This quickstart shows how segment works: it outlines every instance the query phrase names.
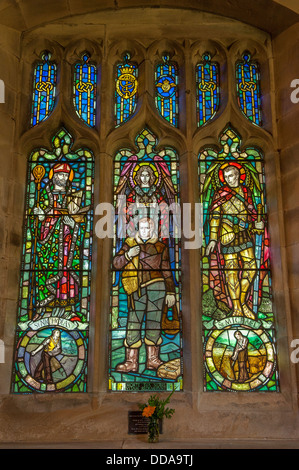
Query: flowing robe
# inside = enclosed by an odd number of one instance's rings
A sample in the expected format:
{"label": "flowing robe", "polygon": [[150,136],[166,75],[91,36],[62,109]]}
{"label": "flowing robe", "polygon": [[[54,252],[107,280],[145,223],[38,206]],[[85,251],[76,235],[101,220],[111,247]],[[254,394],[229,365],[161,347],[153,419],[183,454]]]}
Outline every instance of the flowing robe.
{"label": "flowing robe", "polygon": [[40,201],[40,207],[44,210],[45,218],[43,221],[38,223],[37,261],[38,269],[36,290],[37,292],[37,307],[41,308],[46,307],[62,307],[66,308],[76,304],[79,300],[80,282],[80,246],[82,242],[82,230],[77,222],[73,228],[66,224],[63,219],[64,217],[60,210],[67,212],[68,196],[71,192],[71,188],[67,187],[65,192],[55,192],[51,183],[45,187],[41,194]]}

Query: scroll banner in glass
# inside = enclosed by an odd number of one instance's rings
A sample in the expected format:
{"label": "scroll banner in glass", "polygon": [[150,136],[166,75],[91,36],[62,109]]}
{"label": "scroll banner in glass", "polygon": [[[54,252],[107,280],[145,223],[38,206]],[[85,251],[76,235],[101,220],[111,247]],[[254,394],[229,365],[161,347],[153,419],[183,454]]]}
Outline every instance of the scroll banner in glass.
{"label": "scroll banner in glass", "polygon": [[156,69],[155,79],[156,95],[156,106],[161,116],[172,125],[176,127],[178,126],[178,116],[179,112],[178,107],[178,69],[176,64],[169,61],[169,56],[165,55],[163,58],[163,63],[158,65]]}
{"label": "scroll banner in glass", "polygon": [[147,128],[137,136],[136,145],[139,151],[135,154],[127,149],[120,150],[114,158],[114,191],[115,227],[113,247],[110,328],[109,387],[110,391],[181,391],[183,386],[182,375],[181,283],[180,276],[181,252],[176,210],[180,200],[179,168],[178,157],[175,151],[168,147],[156,153],[156,138]]}
{"label": "scroll banner in glass", "polygon": [[129,120],[135,112],[137,104],[138,88],[138,65],[129,61],[131,55],[127,54],[124,58],[124,62],[117,65],[116,73],[115,94],[115,123],[117,127]]}
{"label": "scroll banner in glass", "polygon": [[88,54],[83,54],[83,63],[77,63],[75,67],[74,84],[74,103],[77,114],[85,123],[91,127],[94,127],[96,122],[96,93],[97,71],[96,66],[89,63],[90,57]]}
{"label": "scroll banner in glass", "polygon": [[92,153],[85,148],[72,152],[73,139],[66,130],[62,129],[52,138],[53,147],[51,151],[42,148],[32,152],[28,162],[28,172],[23,247],[17,322],[12,392],[21,394],[53,392],[87,392],[87,366],[88,350],[91,260],[93,212],[93,181],[94,161]]}
{"label": "scroll banner in glass", "polygon": [[260,80],[260,76],[258,64],[250,60],[250,54],[246,51],[243,55],[243,60],[237,62],[236,67],[237,94],[239,107],[247,118],[254,124],[261,126],[261,103]]}
{"label": "scroll banner in glass", "polygon": [[37,64],[34,70],[33,85],[33,96],[32,107],[31,124],[34,126],[48,118],[54,107],[56,88],[56,64],[50,61],[51,53],[44,53],[42,56],[43,62]]}
{"label": "scroll banner in glass", "polygon": [[214,117],[219,107],[220,98],[219,83],[219,67],[217,62],[211,62],[211,56],[209,53],[205,53],[202,57],[203,61],[197,65],[196,74],[197,105],[197,122],[199,127],[204,125]]}
{"label": "scroll banner in glass", "polygon": [[271,285],[270,254],[270,245],[267,221],[267,210],[264,169],[264,159],[261,151],[253,147],[246,148],[241,152],[241,139],[229,125],[220,137],[221,148],[219,152],[206,146],[199,155],[200,200],[203,205],[203,239],[201,269],[202,283],[202,312],[204,355],[204,375],[205,391],[242,391],[246,392],[267,391],[279,391],[276,346],[275,319],[273,311]]}

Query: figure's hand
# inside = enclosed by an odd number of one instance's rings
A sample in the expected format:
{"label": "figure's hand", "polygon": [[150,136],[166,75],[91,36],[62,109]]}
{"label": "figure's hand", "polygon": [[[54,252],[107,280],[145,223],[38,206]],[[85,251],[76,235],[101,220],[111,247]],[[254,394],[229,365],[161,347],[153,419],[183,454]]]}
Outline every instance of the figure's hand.
{"label": "figure's hand", "polygon": [[43,221],[45,218],[44,212],[42,208],[40,207],[34,207],[33,210],[34,215],[38,216],[38,219],[41,221]]}
{"label": "figure's hand", "polygon": [[72,228],[74,228],[75,224],[75,222],[73,218],[69,216],[64,216],[63,219],[64,224],[68,225]]}
{"label": "figure's hand", "polygon": [[136,256],[140,253],[140,246],[138,245],[135,246],[129,249],[128,254],[129,257],[132,258]]}
{"label": "figure's hand", "polygon": [[259,222],[255,221],[255,229],[259,230],[263,230],[264,228],[264,222],[262,221]]}
{"label": "figure's hand", "polygon": [[167,294],[165,300],[166,304],[169,308],[173,306],[175,303],[175,295],[173,294]]}
{"label": "figure's hand", "polygon": [[71,214],[75,214],[79,211],[80,207],[74,202],[70,202],[67,207],[68,208],[68,212]]}
{"label": "figure's hand", "polygon": [[214,240],[212,240],[212,242],[211,240],[206,248],[205,255],[208,256],[209,256],[209,254],[215,250],[216,244],[217,242]]}

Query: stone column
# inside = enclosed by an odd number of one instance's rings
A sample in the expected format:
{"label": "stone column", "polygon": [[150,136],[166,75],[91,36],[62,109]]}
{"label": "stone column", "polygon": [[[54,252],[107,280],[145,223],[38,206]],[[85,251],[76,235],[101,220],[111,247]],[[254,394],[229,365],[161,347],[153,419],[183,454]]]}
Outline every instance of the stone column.
{"label": "stone column", "polygon": [[[298,58],[299,24],[297,23],[275,38],[273,46],[275,77],[276,110],[277,122],[277,138],[280,155],[280,167],[282,198],[282,208],[285,223],[284,232],[284,245],[282,249],[285,253],[288,288],[290,299],[290,320],[288,325],[289,343],[295,338],[299,338],[299,239],[298,235],[299,231],[299,134],[298,130],[299,114],[299,65]],[[296,365],[297,384],[299,380],[299,367]],[[294,88],[296,78],[298,82],[296,86],[298,93]]]}
{"label": "stone column", "polygon": [[4,342],[6,363],[1,364],[1,375],[4,379],[0,381],[0,393],[8,393],[10,389],[11,362],[9,360],[13,346],[16,320],[17,305],[22,239],[25,174],[20,170],[14,150],[16,110],[21,83],[19,83],[19,65],[20,33],[12,29],[1,25],[0,30],[0,78],[4,84],[4,103],[0,103],[0,185],[0,282],[1,290],[0,313],[0,337]]}

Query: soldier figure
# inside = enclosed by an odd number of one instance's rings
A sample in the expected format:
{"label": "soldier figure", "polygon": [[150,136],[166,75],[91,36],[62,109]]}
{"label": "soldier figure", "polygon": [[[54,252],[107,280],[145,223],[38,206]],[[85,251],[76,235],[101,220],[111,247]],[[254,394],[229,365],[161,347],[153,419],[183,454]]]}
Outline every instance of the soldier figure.
{"label": "soldier figure", "polygon": [[[223,188],[216,192],[211,206],[210,239],[206,249],[206,257],[215,250],[217,244],[220,242],[220,252],[224,260],[224,270],[229,294],[233,307],[232,316],[245,316],[255,320],[255,315],[246,303],[249,290],[256,275],[256,269],[257,267],[254,250],[254,242],[252,236],[252,228],[262,230],[264,229],[264,221],[257,222],[257,213],[254,207],[250,190],[244,185],[240,184],[240,165],[226,163],[223,172],[223,178],[226,184]],[[240,261],[242,266],[242,272],[240,277]]]}
{"label": "soldier figure", "polygon": [[161,331],[161,322],[164,303],[171,308],[175,303],[175,289],[170,264],[168,249],[165,243],[159,241],[154,231],[154,221],[149,218],[141,218],[138,224],[138,231],[134,238],[130,237],[126,239],[122,247],[114,258],[113,264],[115,268],[122,271],[122,281],[124,289],[128,296],[128,302],[129,308],[125,342],[126,356],[125,362],[117,365],[116,370],[120,372],[138,372],[139,350],[142,344],[141,335],[141,326],[145,315],[145,336],[144,341],[146,346],[147,360],[146,365],[147,369],[155,370],[163,363],[159,356],[160,346],[162,342]]}

